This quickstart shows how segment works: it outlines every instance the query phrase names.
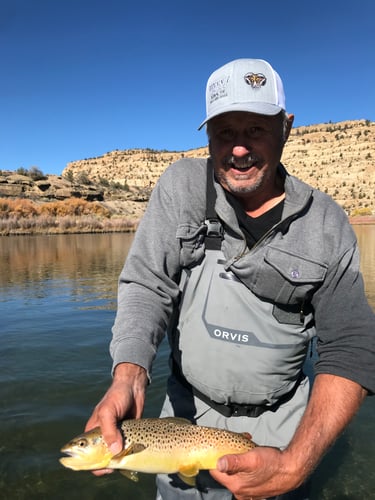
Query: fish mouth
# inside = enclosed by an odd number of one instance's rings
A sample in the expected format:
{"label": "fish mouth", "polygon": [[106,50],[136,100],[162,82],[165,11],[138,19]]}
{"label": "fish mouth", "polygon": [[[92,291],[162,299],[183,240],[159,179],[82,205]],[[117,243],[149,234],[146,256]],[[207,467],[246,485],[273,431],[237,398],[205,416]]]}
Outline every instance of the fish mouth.
{"label": "fish mouth", "polygon": [[81,450],[77,449],[78,450],[74,450],[63,448],[59,451],[62,453],[67,456],[62,458],[68,458],[66,459],[72,458],[79,459],[84,457],[84,455]]}
{"label": "fish mouth", "polygon": [[103,463],[89,462],[83,459],[83,457],[77,456],[69,456],[67,457],[63,457],[59,459],[60,463],[65,467],[76,471],[83,470],[91,470],[104,468],[106,466]]}
{"label": "fish mouth", "polygon": [[64,448],[63,448],[59,451],[62,453],[66,455],[70,456],[70,457],[79,455],[80,454],[76,452],[78,451],[68,450]]}
{"label": "fish mouth", "polygon": [[76,451],[70,450],[63,449],[59,450],[67,456],[65,456],[59,459],[60,463],[66,467],[75,470],[77,470],[82,467],[82,464],[86,464],[85,463],[87,459],[83,454],[79,452],[79,450]]}
{"label": "fish mouth", "polygon": [[91,470],[105,468],[107,465],[109,460],[107,456],[101,457],[91,457],[83,453],[78,450],[66,450],[62,449],[61,452],[68,456],[60,457],[59,461],[63,466],[73,470]]}
{"label": "fish mouth", "polygon": [[70,455],[72,456],[63,457],[59,459],[60,463],[64,466],[71,469],[76,470],[78,470],[79,462],[77,464],[77,456],[75,455]]}

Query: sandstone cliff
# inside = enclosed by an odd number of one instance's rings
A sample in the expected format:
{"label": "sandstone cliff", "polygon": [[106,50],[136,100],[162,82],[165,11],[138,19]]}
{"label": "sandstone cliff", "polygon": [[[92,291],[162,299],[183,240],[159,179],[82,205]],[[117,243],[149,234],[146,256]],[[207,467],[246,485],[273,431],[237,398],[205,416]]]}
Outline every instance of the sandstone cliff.
{"label": "sandstone cliff", "polygon": [[[41,179],[33,180],[30,176],[18,175],[13,172],[0,172],[0,198],[25,198],[33,200],[37,203],[77,198],[100,203],[115,216],[130,217],[137,220],[143,213],[152,189],[161,174],[169,164],[183,157],[205,157],[209,154],[206,146],[198,149],[180,152],[158,151],[147,149],[115,150],[98,157],[75,161],[67,164],[61,176],[45,175]],[[285,148],[282,161],[289,171],[308,183],[329,194],[351,215],[362,214],[375,215],[375,123],[367,120],[360,120],[300,127],[293,129]]]}
{"label": "sandstone cliff", "polygon": [[[364,120],[297,127],[293,130],[285,148],[282,160],[289,172],[330,195],[350,213],[359,209],[367,209],[375,213],[375,123]],[[103,179],[128,186],[130,190],[136,188],[147,189],[152,188],[160,175],[169,164],[182,157],[205,157],[208,153],[207,146],[198,149],[181,152],[155,151],[150,149],[136,150],[116,150],[99,157],[72,162],[67,165],[63,172],[64,176],[70,175],[74,177],[83,172],[91,179],[98,183]]]}

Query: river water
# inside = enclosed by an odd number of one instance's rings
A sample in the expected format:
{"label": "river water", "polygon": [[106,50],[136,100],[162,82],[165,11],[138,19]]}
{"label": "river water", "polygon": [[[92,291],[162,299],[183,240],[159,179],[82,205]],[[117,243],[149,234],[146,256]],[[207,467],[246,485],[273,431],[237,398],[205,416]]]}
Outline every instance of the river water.
{"label": "river water", "polygon": [[[108,350],[116,304],[117,279],[133,237],[131,234],[73,235],[0,237],[0,500],[50,500],[54,499],[101,500],[119,499],[154,500],[154,475],[142,475],[138,483],[133,483],[117,473],[98,478],[87,472],[74,472],[59,465],[60,446],[82,430],[93,408],[109,385],[111,361]],[[324,459],[315,474],[312,500],[358,500],[375,498],[375,398],[368,398],[356,418]],[[354,226],[361,249],[361,262],[369,302],[375,309],[375,226]],[[157,416],[162,404],[167,367],[167,347],[163,343],[155,365],[153,381],[148,393],[145,416]]]}

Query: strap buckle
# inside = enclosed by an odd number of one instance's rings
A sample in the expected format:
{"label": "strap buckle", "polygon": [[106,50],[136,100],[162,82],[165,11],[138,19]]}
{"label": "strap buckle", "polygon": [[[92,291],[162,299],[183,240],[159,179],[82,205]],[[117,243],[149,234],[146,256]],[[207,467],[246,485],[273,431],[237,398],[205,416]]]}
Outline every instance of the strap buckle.
{"label": "strap buckle", "polygon": [[206,219],[204,222],[205,226],[206,224],[207,230],[206,237],[217,238],[223,238],[224,231],[221,222],[217,219]]}

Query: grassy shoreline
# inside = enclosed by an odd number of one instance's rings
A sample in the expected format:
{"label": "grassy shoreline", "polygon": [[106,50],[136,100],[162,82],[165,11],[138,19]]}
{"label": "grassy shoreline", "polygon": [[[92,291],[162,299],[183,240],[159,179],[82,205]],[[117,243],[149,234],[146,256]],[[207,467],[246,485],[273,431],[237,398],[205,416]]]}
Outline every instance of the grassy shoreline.
{"label": "grassy shoreline", "polygon": [[8,199],[0,198],[0,235],[62,234],[85,233],[130,232],[135,230],[139,221],[139,217],[125,215],[111,212],[108,208],[98,202],[90,202],[80,199],[71,199],[52,202],[38,203],[25,199]]}
{"label": "grassy shoreline", "polygon": [[0,220],[0,236],[44,235],[67,234],[109,233],[122,232],[135,232],[139,221],[122,218],[118,218],[107,220],[102,220],[95,218],[82,216],[75,218],[63,218],[48,222],[44,221],[43,224],[38,224],[37,217],[33,220],[24,220],[20,219],[16,222],[12,220],[9,225],[9,221],[4,221]]}
{"label": "grassy shoreline", "polygon": [[375,216],[367,216],[365,215],[363,216],[349,217],[349,220],[352,225],[360,225],[375,224]]}
{"label": "grassy shoreline", "polygon": [[[52,202],[36,203],[27,199],[10,199],[0,198],[0,236],[50,234],[73,234],[123,232],[134,232],[143,213],[134,214],[130,216],[123,213],[116,213],[103,204],[96,202],[90,202],[75,198]],[[358,213],[349,217],[350,223],[354,225],[359,224],[375,224],[375,216]]]}
{"label": "grassy shoreline", "polygon": [[[38,217],[33,218],[33,220],[27,219],[18,219],[17,224],[15,221],[3,220],[0,219],[0,236],[20,236],[43,235],[70,234],[92,234],[97,233],[99,234],[121,232],[126,233],[136,231],[139,220],[130,219],[125,217],[119,217],[108,219],[95,218],[91,216],[82,216],[73,218],[69,216],[47,221],[45,219],[42,223],[38,223]],[[352,225],[375,225],[375,216],[359,216],[348,219]]]}

